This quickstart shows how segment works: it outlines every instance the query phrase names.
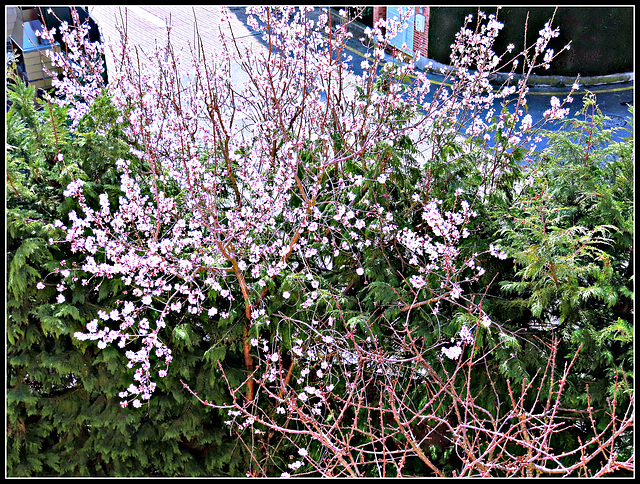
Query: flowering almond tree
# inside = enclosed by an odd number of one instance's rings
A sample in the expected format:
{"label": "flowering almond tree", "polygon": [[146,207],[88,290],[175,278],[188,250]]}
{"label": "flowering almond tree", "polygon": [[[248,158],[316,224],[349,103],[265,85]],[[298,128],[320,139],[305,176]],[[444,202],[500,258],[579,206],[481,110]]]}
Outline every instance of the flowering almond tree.
{"label": "flowering almond tree", "polygon": [[[347,53],[348,23],[334,28],[326,11],[311,19],[312,9],[249,7],[250,26],[261,34],[265,49],[241,48],[225,29],[229,12],[222,16],[220,51],[209,54],[199,42],[188,52],[175,52],[170,43],[144,54],[123,40],[109,86],[102,86],[97,46],[86,46],[79,28],[68,32],[69,55],[57,57],[67,75],[56,83],[59,103],[73,104],[72,116],[81,117],[93,100],[106,95],[118,110],[130,153],[118,162],[120,196],[87,193],[81,177],[69,184],[64,195],[76,199],[79,209],[58,223],[73,251],[86,254],[83,266],[75,268],[86,286],[117,277],[127,287],[116,307],[101,309],[75,338],[121,348],[133,377],[119,393],[122,407],[149,405],[163,378],[181,378],[171,343],[204,334],[212,379],[226,383],[227,394],[198,395],[183,381],[195,399],[223,413],[230,429],[250,451],[247,475],[397,476],[408,475],[526,475],[588,473],[588,463],[598,456],[611,471],[616,468],[614,452],[604,453],[633,420],[615,420],[582,447],[558,454],[550,442],[564,428],[558,408],[570,365],[556,366],[557,341],[548,340],[549,362],[534,378],[504,393],[487,365],[498,348],[518,347],[517,336],[493,321],[483,304],[487,282],[483,261],[510,257],[497,244],[481,249],[471,239],[478,207],[506,180],[519,176],[519,164],[534,148],[541,125],[567,114],[562,102],[554,101],[543,119],[535,122],[525,113],[528,73],[555,57],[546,44],[558,33],[548,22],[534,46],[519,55],[497,55],[491,47],[502,26],[495,16],[480,14],[475,29],[469,20],[455,39],[447,81],[435,87],[413,63],[385,62],[385,48],[405,19],[383,21],[366,33],[373,46],[355,75]],[[489,83],[496,70],[514,69],[520,60],[526,76],[497,89]],[[463,186],[453,182],[460,166],[472,167],[471,182]],[[240,81],[230,75],[237,64],[245,74]]]}

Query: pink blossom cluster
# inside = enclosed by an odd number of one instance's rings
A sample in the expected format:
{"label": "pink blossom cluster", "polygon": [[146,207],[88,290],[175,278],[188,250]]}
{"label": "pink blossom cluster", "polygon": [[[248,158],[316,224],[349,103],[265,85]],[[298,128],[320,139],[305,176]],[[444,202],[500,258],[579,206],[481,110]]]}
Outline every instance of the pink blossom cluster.
{"label": "pink blossom cluster", "polygon": [[[88,23],[81,24],[76,10],[72,8],[71,13],[74,24],[70,26],[67,21],[62,21],[59,28],[65,48],[64,52],[57,48],[45,50],[44,54],[51,59],[53,67],[59,67],[62,71],[62,79],[56,71],[46,71],[49,75],[53,77],[52,84],[55,89],[55,97],[48,96],[50,100],[60,105],[70,105],[69,114],[72,122],[71,130],[75,129],[80,121],[89,111],[89,107],[93,100],[101,93],[104,86],[103,76],[105,69],[103,58],[104,46],[99,42],[88,42],[88,35],[90,28]],[[42,32],[37,30],[36,34],[54,44],[55,28],[50,29],[43,28]]]}
{"label": "pink blossom cluster", "polygon": [[[559,28],[552,29],[550,23],[551,22],[546,22],[544,28],[539,31],[539,36],[536,42],[535,49],[535,54],[540,54],[544,51],[543,61],[543,65],[546,70],[550,67],[550,63],[553,59],[554,55],[554,50],[546,47],[549,41],[553,38],[558,37],[559,33]],[[569,48],[568,46],[565,48]]]}

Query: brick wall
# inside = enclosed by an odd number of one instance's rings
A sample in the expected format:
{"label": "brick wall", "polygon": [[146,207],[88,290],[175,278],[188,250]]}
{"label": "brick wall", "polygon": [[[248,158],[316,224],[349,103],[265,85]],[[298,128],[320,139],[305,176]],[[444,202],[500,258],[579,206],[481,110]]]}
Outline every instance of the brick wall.
{"label": "brick wall", "polygon": [[[430,14],[430,9],[429,5],[424,7],[415,7],[415,15],[421,14],[425,16],[425,27],[423,32],[419,32],[414,28],[414,39],[413,48],[414,52],[419,52],[424,57],[428,57],[429,22]],[[375,25],[378,20],[386,18],[386,6],[377,6],[373,8],[373,24]]]}
{"label": "brick wall", "polygon": [[374,6],[373,9],[373,25],[375,26],[378,20],[382,18],[382,19],[386,19],[386,6]]}
{"label": "brick wall", "polygon": [[425,27],[423,32],[419,32],[416,27],[414,31],[414,42],[413,49],[415,53],[420,52],[421,56],[428,57],[429,20],[430,14],[430,7],[415,7],[415,15],[424,15],[425,19]]}

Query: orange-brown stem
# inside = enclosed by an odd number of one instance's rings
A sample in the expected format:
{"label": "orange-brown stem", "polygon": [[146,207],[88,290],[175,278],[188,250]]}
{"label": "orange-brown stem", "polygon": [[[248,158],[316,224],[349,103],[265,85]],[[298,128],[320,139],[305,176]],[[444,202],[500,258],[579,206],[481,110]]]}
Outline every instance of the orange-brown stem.
{"label": "orange-brown stem", "polygon": [[[243,342],[244,357],[245,363],[245,367],[247,371],[251,372],[253,368],[253,359],[250,353],[251,349],[250,342],[248,336],[249,324],[247,324],[244,329]],[[254,378],[250,377],[247,382],[247,390],[246,395],[247,401],[253,401],[255,388]]]}

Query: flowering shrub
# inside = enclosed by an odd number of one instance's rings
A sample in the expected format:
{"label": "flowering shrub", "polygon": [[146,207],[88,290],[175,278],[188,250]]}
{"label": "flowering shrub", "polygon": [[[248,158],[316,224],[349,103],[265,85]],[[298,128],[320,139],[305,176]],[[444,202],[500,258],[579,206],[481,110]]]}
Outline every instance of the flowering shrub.
{"label": "flowering shrub", "polygon": [[[57,223],[73,253],[83,253],[83,286],[117,278],[127,290],[112,309],[102,310],[75,337],[82,341],[95,341],[101,350],[115,343],[126,356],[133,380],[120,391],[121,406],[149,404],[161,378],[177,378],[171,341],[189,342],[193,331],[215,326],[225,333],[205,353],[213,378],[227,383],[227,396],[197,394],[184,384],[203,404],[217,409],[250,452],[249,475],[528,475],[587,471],[588,444],[568,453],[578,464],[566,464],[550,450],[550,440],[559,431],[556,419],[569,367],[555,371],[556,340],[549,343],[549,365],[518,391],[499,394],[489,365],[498,349],[518,347],[517,336],[486,311],[486,261],[511,256],[494,241],[487,247],[471,239],[478,207],[520,173],[519,161],[534,149],[537,133],[546,120],[561,119],[566,113],[559,99],[537,124],[526,114],[526,79],[494,89],[488,81],[505,60],[490,49],[502,25],[493,15],[480,17],[474,32],[464,26],[453,47],[454,68],[436,89],[414,63],[384,62],[386,45],[398,26],[391,21],[367,32],[376,43],[356,74],[351,70],[345,47],[348,23],[333,29],[325,12],[311,20],[311,9],[249,7],[251,27],[258,31],[268,48],[252,50],[221,34],[222,49],[209,56],[199,44],[189,53],[173,51],[170,43],[147,53],[151,61],[145,65],[124,44],[106,93],[122,117],[118,121],[131,150],[115,164],[120,175],[119,194],[88,197],[82,177],[68,184],[64,196],[76,199],[79,209]],[[89,94],[78,87],[81,76],[66,76],[57,87],[75,106],[92,105],[96,87],[89,82]],[[533,51],[522,55],[529,70],[554,58],[545,45],[556,32],[547,25]],[[613,440],[631,424],[612,420]],[[100,73],[91,54],[81,67]],[[244,70],[243,81],[230,76],[235,63]],[[541,408],[527,410],[531,393]]]}

